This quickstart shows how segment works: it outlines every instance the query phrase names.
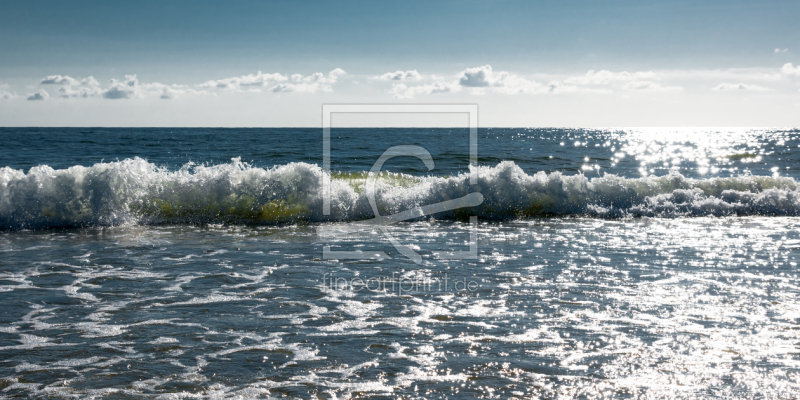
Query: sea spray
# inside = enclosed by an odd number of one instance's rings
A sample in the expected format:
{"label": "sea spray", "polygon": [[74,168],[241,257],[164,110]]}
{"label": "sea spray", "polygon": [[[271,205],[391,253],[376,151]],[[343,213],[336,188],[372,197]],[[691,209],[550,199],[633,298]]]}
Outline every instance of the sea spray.
{"label": "sea spray", "polygon": [[[352,221],[374,218],[363,186],[367,172],[334,173],[331,185],[331,216],[322,215],[321,183],[324,172],[318,165],[299,162],[267,168],[257,168],[235,159],[228,163],[211,166],[188,164],[175,172],[138,158],[56,170],[47,166],[32,167],[27,173],[7,167],[0,169],[0,229],[17,229],[144,224],[242,223],[249,224],[270,224],[292,222]],[[462,218],[471,214],[487,219],[513,219],[545,216],[576,215],[610,218],[647,216],[652,217],[731,216],[751,215],[788,216],[800,215],[800,192],[794,178],[748,175],[735,177],[692,179],[676,173],[656,177],[626,178],[610,174],[600,177],[539,172],[527,173],[513,162],[505,161],[493,166],[478,166],[478,183],[470,186],[468,173],[445,177],[383,173],[377,179],[375,196],[381,216],[457,198],[479,191],[485,199],[480,206],[437,214],[436,218]]]}

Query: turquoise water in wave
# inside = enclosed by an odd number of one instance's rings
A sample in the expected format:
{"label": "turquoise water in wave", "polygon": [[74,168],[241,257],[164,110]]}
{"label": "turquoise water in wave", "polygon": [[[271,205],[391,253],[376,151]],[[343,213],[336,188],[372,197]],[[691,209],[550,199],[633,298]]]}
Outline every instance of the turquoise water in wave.
{"label": "turquoise water in wave", "polygon": [[[467,129],[333,129],[332,134],[332,214],[321,213],[321,129],[2,129],[0,136],[0,272],[0,397],[126,398],[790,398],[800,391],[800,308],[797,263],[800,256],[799,131],[767,129],[648,129],[644,130],[480,129],[478,182],[469,184]],[[480,206],[394,224],[388,232],[423,256],[420,265],[398,253],[380,230],[320,237],[317,229],[345,230],[349,223],[374,217],[364,190],[365,174],[386,147],[411,144],[426,147],[437,165],[430,172],[414,157],[388,161],[376,184],[376,203],[384,216],[479,191],[485,199]],[[390,259],[339,260],[322,257],[325,245],[337,250],[383,251]],[[441,260],[435,254],[469,248],[471,215],[478,215],[476,259]]]}

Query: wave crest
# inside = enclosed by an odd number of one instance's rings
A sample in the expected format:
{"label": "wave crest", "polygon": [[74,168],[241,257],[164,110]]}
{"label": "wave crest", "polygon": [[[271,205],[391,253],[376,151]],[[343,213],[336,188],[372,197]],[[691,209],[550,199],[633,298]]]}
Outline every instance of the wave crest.
{"label": "wave crest", "polygon": [[[6,167],[0,170],[0,229],[12,229],[171,223],[275,223],[297,221],[352,221],[374,217],[363,188],[366,173],[334,173],[331,185],[331,216],[323,216],[321,183],[324,173],[319,166],[305,163],[292,163],[267,169],[253,167],[235,158],[231,163],[212,166],[188,164],[178,171],[170,171],[139,158],[57,170],[39,165],[26,173]],[[467,173],[451,177],[422,177],[385,173],[376,180],[376,201],[383,216],[421,206],[458,198],[472,192],[480,192],[485,200],[480,206],[437,214],[436,218],[459,218],[472,215],[493,219],[502,219],[557,215],[581,215],[601,217],[653,216],[660,217],[758,215],[781,216],[800,216],[800,193],[795,179],[783,177],[747,176],[726,178],[690,179],[676,173],[660,177],[626,178],[613,175],[591,178],[580,175],[565,175],[560,172],[527,174],[513,162],[506,161],[492,167],[478,167],[478,183],[470,187]]]}

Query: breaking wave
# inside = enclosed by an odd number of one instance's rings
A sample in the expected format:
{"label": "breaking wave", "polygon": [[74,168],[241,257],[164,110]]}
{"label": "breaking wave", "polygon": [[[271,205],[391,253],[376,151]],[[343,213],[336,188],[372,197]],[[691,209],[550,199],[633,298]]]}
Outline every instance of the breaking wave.
{"label": "breaking wave", "polygon": [[[331,180],[331,216],[322,215],[322,181],[324,173],[320,166],[304,163],[292,163],[267,169],[253,167],[235,158],[231,163],[212,166],[188,164],[177,171],[170,171],[139,158],[57,170],[47,166],[37,166],[26,173],[6,167],[0,169],[0,229],[34,229],[38,228],[177,223],[272,223],[308,221],[351,221],[375,217],[364,190],[365,173],[334,173]],[[609,174],[602,177],[588,178],[583,175],[565,175],[560,172],[527,174],[513,162],[506,161],[492,167],[478,167],[478,184],[470,186],[467,172],[454,177],[416,176],[385,173],[376,179],[376,203],[383,216],[480,192],[484,198],[480,206],[435,214],[436,218],[459,218],[478,214],[481,218],[506,219],[560,215],[578,215],[611,218],[632,217],[742,216],[747,215],[800,216],[800,193],[796,180],[787,177],[745,176],[724,178],[690,179],[676,173],[659,177],[625,178]]]}

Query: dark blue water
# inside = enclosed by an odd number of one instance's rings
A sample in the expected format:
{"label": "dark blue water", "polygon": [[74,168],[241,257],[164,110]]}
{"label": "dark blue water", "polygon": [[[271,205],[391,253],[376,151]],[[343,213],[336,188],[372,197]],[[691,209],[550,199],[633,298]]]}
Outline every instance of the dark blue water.
{"label": "dark blue water", "polygon": [[[637,178],[643,161],[654,174],[663,175],[673,167],[672,160],[682,161],[675,170],[688,177],[735,176],[748,171],[755,175],[772,175],[771,168],[777,166],[782,174],[794,177],[800,172],[800,131],[764,129],[677,129],[625,130],[492,128],[479,130],[479,165],[492,166],[504,160],[512,161],[531,174],[539,171],[594,174],[598,171]],[[261,129],[179,128],[0,128],[0,165],[25,170],[41,164],[60,169],[139,157],[157,165],[177,169],[191,162],[201,164],[222,164],[236,158],[262,168],[294,162],[322,164],[322,133],[320,128],[265,128]],[[370,169],[378,155],[391,146],[416,145],[425,147],[433,156],[437,166],[430,174],[451,175],[465,171],[469,156],[468,129],[448,128],[332,128],[332,169],[342,171],[365,171]],[[412,159],[391,161],[386,168],[397,172],[418,173],[425,170],[420,162]],[[717,166],[720,172],[700,174],[697,160],[707,160],[709,166]],[[760,155],[759,163],[750,161]],[[620,159],[618,153],[627,153]]]}

